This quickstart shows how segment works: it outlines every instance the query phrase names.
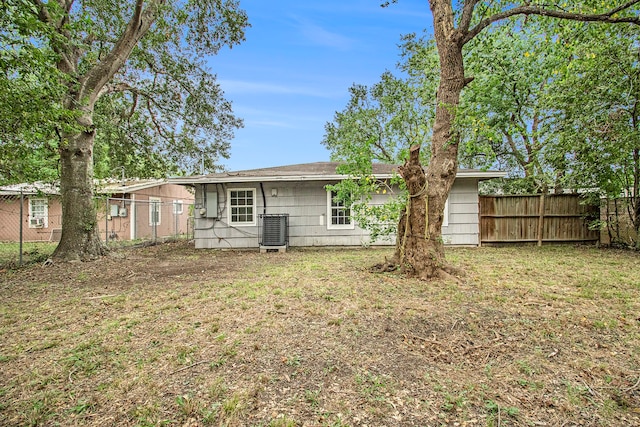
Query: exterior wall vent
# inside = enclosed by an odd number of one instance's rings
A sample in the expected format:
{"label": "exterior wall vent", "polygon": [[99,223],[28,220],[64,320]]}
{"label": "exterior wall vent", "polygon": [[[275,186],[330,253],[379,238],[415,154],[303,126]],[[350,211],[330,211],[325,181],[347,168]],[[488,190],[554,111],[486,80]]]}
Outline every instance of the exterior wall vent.
{"label": "exterior wall vent", "polygon": [[260,232],[260,247],[262,253],[270,249],[279,250],[285,250],[288,245],[288,232],[289,214],[263,214],[259,216],[261,229]]}

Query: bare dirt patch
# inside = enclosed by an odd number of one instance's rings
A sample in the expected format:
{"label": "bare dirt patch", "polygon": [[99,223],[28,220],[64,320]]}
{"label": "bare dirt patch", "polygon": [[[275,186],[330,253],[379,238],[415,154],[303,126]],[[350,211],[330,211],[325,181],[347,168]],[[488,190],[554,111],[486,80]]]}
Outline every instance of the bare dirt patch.
{"label": "bare dirt patch", "polygon": [[468,272],[462,283],[424,282],[389,274],[371,274],[366,268],[391,254],[385,250],[293,250],[285,254],[196,250],[184,242],[123,250],[96,262],[26,268],[2,273],[0,283],[0,425],[253,426],[640,426],[640,257],[632,253],[581,248],[457,249],[446,252],[450,262]]}

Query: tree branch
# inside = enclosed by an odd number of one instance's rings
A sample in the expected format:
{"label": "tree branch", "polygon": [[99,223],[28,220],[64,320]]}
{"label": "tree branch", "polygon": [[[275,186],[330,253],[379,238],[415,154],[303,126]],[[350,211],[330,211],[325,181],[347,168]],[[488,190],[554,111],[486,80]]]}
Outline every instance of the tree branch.
{"label": "tree branch", "polygon": [[166,0],[151,0],[146,8],[144,6],[145,0],[136,0],[133,14],[124,31],[117,41],[112,49],[101,62],[89,70],[82,82],[79,94],[80,100],[85,96],[90,96],[90,104],[95,103],[101,92],[102,87],[110,80],[126,61],[132,51],[139,41],[147,32],[155,20],[159,5],[163,4]]}
{"label": "tree branch", "polygon": [[[63,24],[68,17],[69,10],[64,3],[61,3],[61,7],[65,10],[65,15],[59,22],[55,22],[53,18],[48,12],[47,5],[40,0],[31,0],[37,11],[37,15],[39,20],[53,29],[58,33],[68,38],[68,34],[64,34],[63,29]],[[64,72],[75,72],[76,68],[74,63],[70,58],[67,52],[56,43],[55,42],[55,38],[51,38],[50,43],[52,50],[60,56],[59,69]],[[70,8],[73,1],[70,1],[68,7]]]}
{"label": "tree branch", "polygon": [[627,9],[639,2],[636,0],[631,0],[625,4],[621,5],[618,7],[613,9],[605,15],[611,16],[617,13]]}
{"label": "tree branch", "polygon": [[380,141],[380,139],[377,139],[373,144],[374,146],[380,150],[381,158],[382,159],[387,161],[388,162],[393,162],[394,159],[392,157],[387,151],[384,147]]}
{"label": "tree branch", "polygon": [[178,78],[171,73],[170,70],[165,70],[157,67],[154,59],[145,57],[144,60],[147,64],[149,68],[154,74],[154,86],[158,75],[167,76],[180,86],[182,89],[190,95],[195,95],[191,87],[185,83],[182,79]]}
{"label": "tree branch", "polygon": [[628,23],[640,25],[640,17],[625,17],[615,18],[612,16],[619,12],[626,10],[640,2],[640,0],[632,0],[603,14],[582,14],[548,9],[538,6],[531,6],[527,5],[521,6],[495,14],[483,20],[465,34],[462,40],[463,45],[470,41],[484,29],[493,23],[502,20],[518,15],[535,15],[584,22],[621,23]]}
{"label": "tree branch", "polygon": [[128,115],[127,116],[127,121],[129,121],[133,115],[137,107],[139,94],[137,92],[133,92],[133,100],[131,108]]}
{"label": "tree branch", "polygon": [[153,111],[151,106],[151,102],[150,98],[147,98],[147,109],[150,115],[150,117],[155,128],[158,133],[159,136],[165,139],[170,139],[166,135],[161,123],[158,121]]}
{"label": "tree branch", "polygon": [[139,93],[139,90],[124,82],[120,82],[118,83],[108,84],[104,86],[100,91],[98,97],[107,94],[113,93],[124,92],[128,91],[134,93]]}
{"label": "tree branch", "polygon": [[462,31],[466,33],[469,29],[473,15],[475,7],[479,0],[465,0],[463,8],[462,16],[460,21],[459,28]]}
{"label": "tree branch", "polygon": [[70,0],[68,1],[64,0],[60,0],[60,4],[61,8],[65,11],[65,13],[62,18],[58,24],[58,30],[62,30],[63,26],[68,23],[68,20],[74,0]]}
{"label": "tree branch", "polygon": [[40,0],[32,0],[32,3],[36,6],[38,13],[38,18],[39,18],[41,22],[51,25],[54,25],[53,19],[51,17],[46,8],[46,5]]}

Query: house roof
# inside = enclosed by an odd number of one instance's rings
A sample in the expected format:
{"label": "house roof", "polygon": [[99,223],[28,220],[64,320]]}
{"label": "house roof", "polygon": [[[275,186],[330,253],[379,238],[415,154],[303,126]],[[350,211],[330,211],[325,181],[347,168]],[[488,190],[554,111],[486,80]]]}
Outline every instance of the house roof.
{"label": "house roof", "polygon": [[34,182],[36,183],[24,183],[8,185],[0,187],[0,195],[10,196],[11,195],[20,195],[21,193],[24,195],[34,195],[38,194],[47,195],[55,195],[59,194],[59,187],[57,183]]}
{"label": "house roof", "polygon": [[[345,175],[336,173],[336,168],[341,164],[337,162],[317,162],[274,167],[228,172],[224,172],[186,177],[172,178],[167,181],[176,184],[234,183],[266,181],[324,181],[345,179]],[[475,169],[460,169],[457,174],[457,178],[467,178],[488,179],[506,176],[506,172],[496,171],[483,171]],[[380,179],[390,178],[396,174],[399,166],[379,163],[373,163],[373,175]]]}
{"label": "house roof", "polygon": [[122,180],[109,179],[107,180],[103,180],[96,183],[96,193],[101,194],[116,194],[131,193],[165,184],[169,184],[166,179],[134,179],[124,180],[124,186]]}
{"label": "house roof", "polygon": [[[133,179],[125,180],[124,186],[122,180],[109,179],[105,180],[96,181],[96,194],[118,194],[131,193],[169,183],[165,179]],[[32,195],[42,194],[43,195],[60,195],[59,183],[52,183],[36,182],[34,183],[25,183],[9,185],[0,187],[0,195]]]}

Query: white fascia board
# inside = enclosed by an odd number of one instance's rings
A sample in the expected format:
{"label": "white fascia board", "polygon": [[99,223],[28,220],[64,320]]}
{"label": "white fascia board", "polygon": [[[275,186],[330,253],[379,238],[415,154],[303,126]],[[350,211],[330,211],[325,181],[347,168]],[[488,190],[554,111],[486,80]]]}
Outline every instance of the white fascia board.
{"label": "white fascia board", "polygon": [[461,170],[457,172],[456,178],[476,178],[482,180],[487,179],[507,177],[507,172],[501,171],[483,171],[471,170],[469,171]]}
{"label": "white fascia board", "polygon": [[[168,183],[187,185],[188,184],[204,184],[227,183],[271,182],[290,182],[313,181],[338,181],[346,179],[347,175],[292,175],[288,176],[239,176],[217,177],[173,178],[168,180]],[[394,175],[388,174],[382,174],[374,176],[379,179],[388,179]]]}
{"label": "white fascia board", "polygon": [[[235,176],[213,177],[204,176],[172,178],[168,179],[168,183],[187,185],[225,183],[275,182],[289,182],[312,181],[338,181],[346,179],[348,175],[341,175],[336,174],[332,175],[295,175],[273,176]],[[496,171],[468,171],[460,170],[455,178],[470,178],[487,179],[505,177],[508,172]],[[392,174],[378,174],[374,176],[378,179],[389,179],[395,176]]]}

